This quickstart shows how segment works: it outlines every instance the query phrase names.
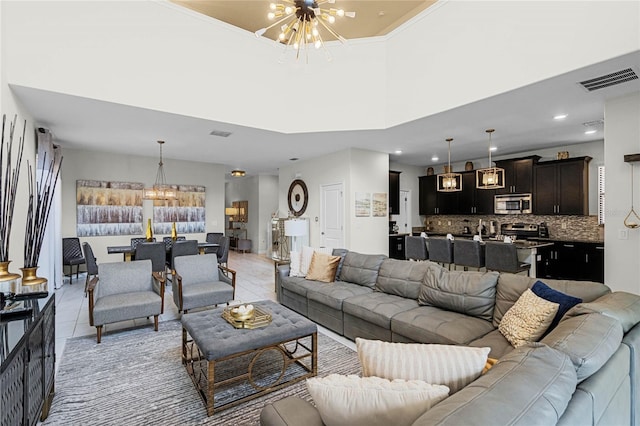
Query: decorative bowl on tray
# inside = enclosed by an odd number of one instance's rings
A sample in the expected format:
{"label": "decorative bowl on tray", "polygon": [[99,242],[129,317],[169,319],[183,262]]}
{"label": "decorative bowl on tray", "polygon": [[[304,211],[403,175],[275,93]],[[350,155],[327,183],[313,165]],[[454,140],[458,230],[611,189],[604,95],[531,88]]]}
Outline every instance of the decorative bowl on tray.
{"label": "decorative bowl on tray", "polygon": [[234,307],[230,308],[230,314],[233,319],[239,321],[246,321],[252,318],[254,314],[254,307],[251,303],[246,305],[241,305]]}

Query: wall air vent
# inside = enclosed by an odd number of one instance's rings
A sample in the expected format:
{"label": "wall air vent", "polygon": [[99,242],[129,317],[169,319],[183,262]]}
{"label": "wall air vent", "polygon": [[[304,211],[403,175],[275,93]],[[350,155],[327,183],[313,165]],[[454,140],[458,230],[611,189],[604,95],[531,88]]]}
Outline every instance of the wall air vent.
{"label": "wall air vent", "polygon": [[600,120],[595,120],[587,122],[582,123],[583,125],[583,126],[591,128],[594,127],[600,127],[604,125],[604,119],[598,119]]}
{"label": "wall air vent", "polygon": [[615,72],[578,83],[583,86],[588,91],[592,91],[608,87],[629,81],[638,79],[638,75],[630,68],[629,68]]}
{"label": "wall air vent", "polygon": [[221,137],[225,137],[225,138],[231,135],[232,134],[231,132],[215,130],[212,130],[209,135]]}

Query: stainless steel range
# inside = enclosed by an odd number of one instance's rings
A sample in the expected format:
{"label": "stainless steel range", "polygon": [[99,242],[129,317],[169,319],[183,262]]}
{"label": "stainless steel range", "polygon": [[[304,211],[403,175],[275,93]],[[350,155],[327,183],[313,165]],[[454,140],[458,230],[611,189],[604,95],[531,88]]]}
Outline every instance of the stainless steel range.
{"label": "stainless steel range", "polygon": [[518,238],[531,238],[540,236],[540,228],[538,224],[516,223],[505,223],[500,225],[501,235],[507,235],[512,236],[514,235]]}

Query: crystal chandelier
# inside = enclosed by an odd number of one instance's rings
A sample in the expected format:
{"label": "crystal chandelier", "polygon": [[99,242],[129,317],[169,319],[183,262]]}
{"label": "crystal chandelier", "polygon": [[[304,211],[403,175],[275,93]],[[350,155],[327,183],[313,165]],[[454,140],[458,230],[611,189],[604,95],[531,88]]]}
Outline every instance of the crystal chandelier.
{"label": "crystal chandelier", "polygon": [[462,175],[459,173],[453,173],[451,168],[450,157],[450,145],[454,138],[447,138],[446,140],[448,143],[448,165],[445,171],[445,173],[437,175],[437,191],[444,192],[454,192],[462,190]]}
{"label": "crystal chandelier", "polygon": [[476,172],[476,189],[499,189],[505,187],[505,173],[504,169],[492,165],[491,154],[491,137],[495,129],[487,129],[486,132],[489,136],[489,167],[482,169],[478,169]]}
{"label": "crystal chandelier", "polygon": [[163,164],[162,147],[165,142],[160,140],[156,142],[160,145],[160,158],[155,183],[152,188],[144,188],[143,193],[143,199],[152,200],[172,200],[177,198],[177,190],[166,183],[166,181]]}
{"label": "crystal chandelier", "polygon": [[[265,32],[274,27],[279,26],[280,30],[277,41],[286,45],[285,53],[290,46],[295,51],[296,59],[299,59],[301,52],[308,54],[308,49],[312,46],[316,49],[324,48],[324,42],[319,29],[323,28],[342,43],[347,41],[329,26],[335,22],[336,17],[344,17],[355,18],[355,12],[348,12],[341,9],[329,8],[320,8],[324,4],[334,4],[335,0],[316,1],[312,0],[281,0],[283,3],[271,3],[268,15],[269,20],[278,20],[272,24],[255,32],[257,37],[262,36]],[[328,50],[324,49],[327,59],[331,59]]]}

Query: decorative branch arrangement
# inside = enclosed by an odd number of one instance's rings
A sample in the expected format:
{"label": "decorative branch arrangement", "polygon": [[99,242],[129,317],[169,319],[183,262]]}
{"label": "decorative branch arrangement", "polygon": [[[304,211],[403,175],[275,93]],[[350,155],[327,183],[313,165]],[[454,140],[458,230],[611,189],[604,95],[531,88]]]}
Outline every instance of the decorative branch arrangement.
{"label": "decorative branch arrangement", "polygon": [[[30,164],[28,165],[30,178],[29,183],[29,204],[26,225],[24,255],[24,268],[31,268],[37,267],[40,253],[44,237],[55,190],[62,162],[62,156],[58,162],[55,158],[49,162],[48,169],[42,171],[41,176],[38,182]],[[45,152],[43,164],[47,164]]]}
{"label": "decorative branch arrangement", "polygon": [[6,115],[2,116],[2,137],[0,143],[0,262],[8,262],[10,238],[14,209],[24,145],[24,138],[26,126],[26,119],[24,123],[22,136],[19,142],[17,161],[14,167],[12,167],[12,157],[14,133],[17,116],[14,116],[14,120],[9,124],[9,138],[5,147],[5,133]]}

